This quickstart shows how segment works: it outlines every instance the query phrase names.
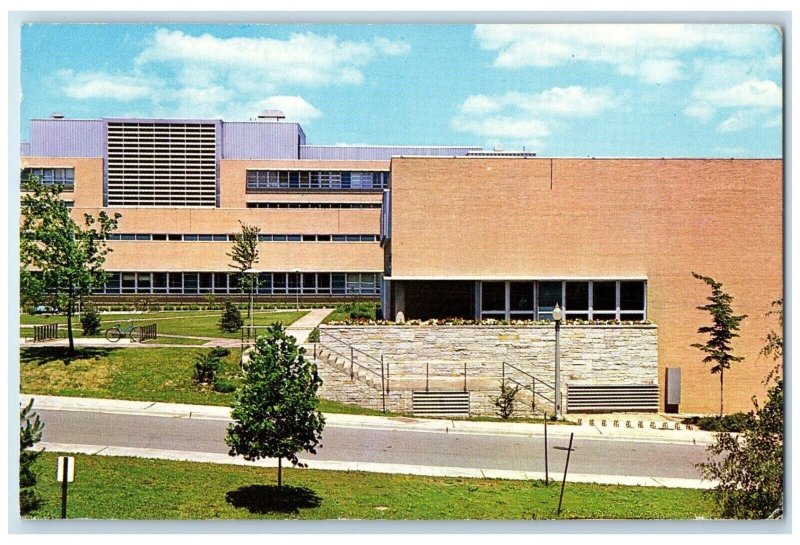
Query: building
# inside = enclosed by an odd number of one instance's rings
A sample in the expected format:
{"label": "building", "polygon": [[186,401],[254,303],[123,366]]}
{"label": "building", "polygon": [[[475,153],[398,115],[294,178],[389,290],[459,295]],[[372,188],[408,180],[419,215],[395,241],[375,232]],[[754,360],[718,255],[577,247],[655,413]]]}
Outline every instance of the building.
{"label": "building", "polygon": [[[548,320],[557,302],[568,321],[651,322],[631,334],[647,353],[647,383],[658,385],[660,409],[667,409],[667,370],[680,370],[680,412],[714,412],[719,406],[718,375],[711,375],[693,343],[704,341],[696,329],[708,323],[708,316],[695,308],[705,303],[709,288],[692,277],[692,272],[714,277],[734,296],[734,312],[748,315],[734,344],[736,353],[746,358],[726,373],[726,410],[750,410],[752,395],[764,396],[764,378],[774,362],[758,355],[774,319],[766,316],[772,301],[783,297],[783,161],[773,159],[570,159],[537,157],[533,153],[489,152],[477,147],[311,146],[299,125],[268,111],[255,122],[225,122],[220,120],[102,119],[72,120],[58,117],[30,121],[30,142],[22,143],[22,173],[63,185],[76,217],[103,210],[122,213],[107,262],[112,277],[99,296],[200,298],[208,295],[239,295],[227,252],[242,222],[261,227],[260,298],[381,298],[384,317]],[[637,353],[613,339],[623,358],[616,363],[613,380],[598,365],[587,376],[625,382],[619,361],[637,365]],[[573,361],[585,370],[604,358],[586,341]],[[542,349],[531,356],[550,364],[549,329],[530,333]]]}
{"label": "building", "polygon": [[765,393],[764,379],[775,362],[758,355],[768,331],[777,325],[774,317],[766,317],[771,302],[783,297],[783,237],[782,220],[783,164],[781,160],[667,159],[594,159],[475,157],[428,158],[395,157],[391,163],[390,205],[384,210],[385,283],[383,306],[388,316],[403,313],[406,319],[461,316],[472,319],[549,319],[555,302],[565,311],[565,319],[638,321],[646,318],[658,327],[658,375],[663,409],[667,368],[681,369],[681,412],[712,412],[719,409],[719,376],[711,374],[692,343],[705,341],[696,330],[710,321],[707,314],[696,309],[710,293],[708,286],[692,277],[692,271],[716,278],[734,298],[734,312],[748,315],[734,344],[736,354],[746,358],[726,372],[726,411],[751,410],[751,395]]}
{"label": "building", "polygon": [[100,295],[119,297],[199,297],[239,293],[227,253],[241,222],[261,227],[261,245],[259,297],[348,298],[378,298],[384,257],[379,242],[380,208],[389,175],[390,158],[395,155],[462,155],[481,148],[460,147],[362,146],[310,146],[300,125],[284,121],[282,112],[266,111],[255,121],[151,119],[66,119],[61,115],[30,121],[29,141],[21,145],[23,181],[32,173],[46,182],[64,185],[63,197],[73,207],[76,218],[104,210],[123,214],[105,266],[111,278]]}

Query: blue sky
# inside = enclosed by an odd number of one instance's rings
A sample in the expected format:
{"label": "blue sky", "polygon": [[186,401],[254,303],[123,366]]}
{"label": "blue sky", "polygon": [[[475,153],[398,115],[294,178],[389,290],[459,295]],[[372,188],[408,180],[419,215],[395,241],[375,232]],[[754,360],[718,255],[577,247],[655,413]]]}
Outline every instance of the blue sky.
{"label": "blue sky", "polygon": [[530,150],[546,156],[780,157],[782,153],[782,36],[776,28],[764,25],[121,25],[35,24],[22,29],[22,139],[27,138],[27,120],[59,111],[72,118],[121,117],[220,117],[227,120],[251,119],[262,109],[278,108],[303,125],[309,144],[465,144]]}

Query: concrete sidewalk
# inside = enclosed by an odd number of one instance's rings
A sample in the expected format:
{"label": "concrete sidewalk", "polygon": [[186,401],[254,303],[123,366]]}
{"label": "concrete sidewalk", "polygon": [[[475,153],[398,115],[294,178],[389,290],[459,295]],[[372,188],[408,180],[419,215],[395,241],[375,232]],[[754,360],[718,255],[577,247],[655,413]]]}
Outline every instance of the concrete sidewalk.
{"label": "concrete sidewalk", "polygon": [[320,323],[335,309],[327,308],[313,309],[287,327],[287,333],[295,337],[297,343],[301,345],[305,343],[312,330],[320,325]]}
{"label": "concrete sidewalk", "polygon": [[[545,480],[545,472],[488,469],[385,463],[322,460],[299,458],[300,463],[307,464],[308,469],[349,472],[354,471],[377,473],[440,477],[457,477],[512,480]],[[39,442],[36,447],[52,452],[119,457],[130,457],[179,461],[186,461],[227,465],[272,468],[277,467],[277,459],[264,459],[253,462],[249,462],[239,457],[233,457],[223,454],[155,449]],[[713,487],[715,483],[698,479],[675,478],[617,475],[600,475],[569,473],[566,480],[572,483],[592,483],[597,484],[677,488],[707,489]],[[558,484],[558,476],[555,470],[550,476],[552,486]]]}
{"label": "concrete sidewalk", "polygon": [[[544,424],[504,422],[486,422],[462,420],[372,416],[326,413],[326,424],[332,427],[428,433],[438,433],[535,437],[544,435]],[[20,403],[27,404],[31,397],[35,398],[34,409],[154,416],[174,418],[191,418],[209,420],[230,420],[230,408],[223,406],[191,405],[143,401],[135,401],[20,394]],[[696,430],[669,430],[629,428],[600,428],[588,426],[560,425],[548,425],[547,432],[550,437],[568,437],[573,432],[576,438],[602,440],[707,445],[714,441],[715,433]]]}

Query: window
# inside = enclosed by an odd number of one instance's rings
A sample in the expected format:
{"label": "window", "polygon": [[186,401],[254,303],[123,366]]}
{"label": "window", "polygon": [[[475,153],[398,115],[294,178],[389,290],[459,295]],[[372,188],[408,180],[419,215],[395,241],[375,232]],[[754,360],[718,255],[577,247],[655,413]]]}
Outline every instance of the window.
{"label": "window", "polygon": [[183,284],[182,281],[182,273],[169,273],[169,293],[182,293]]}
{"label": "window", "polygon": [[151,273],[137,273],[137,293],[150,293],[151,289]]}
{"label": "window", "polygon": [[617,283],[613,281],[596,281],[591,283],[593,291],[592,306],[593,320],[616,320],[617,314]]}
{"label": "window", "polygon": [[547,281],[538,283],[538,320],[552,320],[552,312],[556,304],[562,306],[562,282],[557,282]]}
{"label": "window", "polygon": [[510,282],[510,318],[518,320],[534,320],[534,282]]}
{"label": "window", "polygon": [[136,293],[136,273],[122,273],[122,293]]}
{"label": "window", "polygon": [[589,320],[589,282],[565,282],[564,312],[566,320],[572,320],[576,319],[585,320]]}
{"label": "window", "polygon": [[[356,171],[285,171],[263,170],[248,170],[245,177],[246,187],[246,192],[253,193],[275,190],[303,190],[308,189],[323,190],[368,191],[383,190],[387,185],[389,172]],[[281,207],[279,203],[270,203],[277,206],[264,206],[260,203],[248,203],[248,207]],[[302,207],[294,204],[290,207]]]}
{"label": "window", "polygon": [[191,294],[198,293],[198,273],[183,273],[183,283],[184,293]]}
{"label": "window", "polygon": [[21,170],[20,179],[22,185],[32,178],[36,179],[45,185],[62,185],[64,191],[74,191],[74,168],[25,168]]}
{"label": "window", "polygon": [[644,319],[645,313],[645,287],[644,282],[630,281],[620,281],[620,319],[624,321],[629,320],[635,321]]}
{"label": "window", "polygon": [[482,318],[486,318],[505,319],[505,292],[506,282],[482,282],[481,287],[481,302]]}
{"label": "window", "polygon": [[167,289],[167,273],[153,273],[153,293],[166,293]]}

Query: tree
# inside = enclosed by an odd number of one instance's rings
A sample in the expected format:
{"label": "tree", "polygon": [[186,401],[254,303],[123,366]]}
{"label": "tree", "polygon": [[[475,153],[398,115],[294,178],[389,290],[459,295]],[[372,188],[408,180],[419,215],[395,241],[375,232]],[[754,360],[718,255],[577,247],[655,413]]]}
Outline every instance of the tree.
{"label": "tree", "polygon": [[235,236],[231,252],[227,254],[235,262],[229,266],[240,271],[239,280],[239,285],[243,292],[246,290],[250,295],[251,304],[248,308],[248,312],[247,317],[250,318],[253,294],[258,281],[256,275],[244,273],[246,271],[252,269],[259,259],[258,241],[260,232],[260,227],[245,224],[240,221],[241,228],[241,232]]}
{"label": "tree", "polygon": [[234,304],[228,301],[225,304],[223,312],[220,319],[219,329],[224,332],[237,332],[244,324],[243,319],[239,310]]}
{"label": "tree", "polygon": [[697,348],[706,354],[703,360],[704,363],[713,363],[711,374],[720,374],[720,417],[724,412],[724,371],[729,368],[733,362],[742,361],[742,357],[734,356],[732,351],[731,340],[738,336],[739,325],[746,315],[734,315],[731,305],[734,298],[722,290],[723,285],[712,278],[692,272],[694,277],[704,282],[711,287],[712,293],[707,299],[710,303],[696,308],[710,313],[713,325],[700,327],[698,333],[709,334],[709,339],[704,343],[695,343],[690,346]]}
{"label": "tree", "polygon": [[82,326],[84,336],[94,335],[100,333],[101,323],[101,317],[94,304],[84,305],[80,321]]}
{"label": "tree", "polygon": [[778,323],[781,333],[771,329],[766,338],[765,346],[761,349],[760,354],[767,357],[772,357],[775,362],[775,365],[766,378],[765,383],[770,383],[773,377],[778,375],[782,375],[783,353],[783,337],[782,333],[783,325],[783,298],[771,302],[771,306],[775,309],[767,312],[766,316],[777,315],[778,319]]}
{"label": "tree", "polygon": [[33,450],[33,446],[41,440],[44,426],[39,417],[32,409],[34,401],[32,398],[27,405],[20,410],[20,444],[19,467],[19,488],[20,510],[22,515],[29,513],[38,507],[40,500],[36,492],[37,474],[34,467],[34,463],[45,450]]}
{"label": "tree", "polygon": [[107,254],[111,251],[104,242],[116,228],[121,215],[117,213],[112,217],[101,211],[96,219],[88,214],[84,214],[84,225],[80,226],[72,217],[65,201],[60,198],[61,185],[46,185],[33,178],[25,184],[21,203],[20,256],[21,298],[23,303],[37,303],[43,300],[49,300],[53,306],[66,314],[70,353],[74,352],[74,341],[72,321],[78,299],[104,284],[106,277],[103,267]]}
{"label": "tree", "polygon": [[228,428],[226,443],[230,446],[230,456],[242,456],[250,462],[267,457],[278,458],[278,486],[282,487],[282,459],[287,459],[294,465],[304,467],[297,458],[297,452],[305,451],[315,454],[324,425],[324,418],[318,410],[317,392],[322,383],[314,363],[305,358],[305,349],[297,346],[296,341],[278,322],[267,328],[266,334],[258,338],[246,367],[242,387],[237,391],[231,413],[234,421]]}

